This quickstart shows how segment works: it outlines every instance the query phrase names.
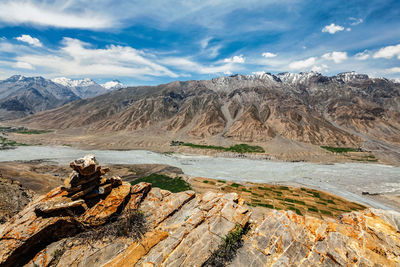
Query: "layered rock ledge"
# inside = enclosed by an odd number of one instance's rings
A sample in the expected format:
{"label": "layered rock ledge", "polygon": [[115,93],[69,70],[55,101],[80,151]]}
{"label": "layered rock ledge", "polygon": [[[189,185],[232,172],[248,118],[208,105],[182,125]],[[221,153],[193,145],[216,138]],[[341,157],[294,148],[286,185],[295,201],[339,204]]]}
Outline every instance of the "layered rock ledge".
{"label": "layered rock ledge", "polygon": [[238,227],[250,226],[250,230],[243,238],[243,244],[229,265],[234,266],[333,266],[339,265],[364,266],[400,266],[400,214],[392,211],[369,210],[344,214],[340,218],[323,220],[308,216],[299,216],[292,212],[266,209],[262,216],[254,215],[241,198],[235,193],[206,193],[201,195],[191,191],[175,193],[153,187],[148,183],[140,183],[133,186],[123,181],[118,177],[107,177],[107,168],[102,168],[91,154],[70,164],[73,171],[64,186],[56,188],[46,194],[35,199],[20,212],[0,227],[0,266],[203,266],[220,245],[224,237]]}

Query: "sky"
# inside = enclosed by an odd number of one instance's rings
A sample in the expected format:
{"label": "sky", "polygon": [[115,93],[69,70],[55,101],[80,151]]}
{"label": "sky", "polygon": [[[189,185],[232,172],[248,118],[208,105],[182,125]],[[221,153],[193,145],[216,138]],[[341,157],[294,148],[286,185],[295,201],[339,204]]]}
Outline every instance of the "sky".
{"label": "sky", "polygon": [[16,74],[31,76],[80,78],[89,77],[100,83],[117,79],[128,85],[158,84],[178,80],[205,79],[234,74],[244,74],[316,71],[329,76],[348,71],[354,71],[375,77],[400,78],[400,0],[331,0],[327,1],[287,0],[64,0],[10,0],[0,0],[0,80]]}

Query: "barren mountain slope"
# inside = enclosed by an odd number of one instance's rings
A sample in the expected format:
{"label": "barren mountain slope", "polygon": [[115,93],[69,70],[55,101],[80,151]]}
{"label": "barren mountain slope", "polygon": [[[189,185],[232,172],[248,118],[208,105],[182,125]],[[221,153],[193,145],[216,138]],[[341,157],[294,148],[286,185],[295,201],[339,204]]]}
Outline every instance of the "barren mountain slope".
{"label": "barren mountain slope", "polygon": [[77,101],[51,111],[43,112],[21,120],[22,124],[43,128],[62,129],[84,127],[87,133],[123,131],[128,132],[148,129],[152,126],[174,133],[192,138],[203,138],[218,136],[244,142],[264,142],[276,136],[282,136],[295,141],[336,146],[358,146],[366,139],[363,135],[393,143],[400,143],[400,85],[385,79],[372,79],[367,76],[351,73],[339,74],[333,77],[326,77],[314,72],[297,74],[284,73],[277,75],[266,74],[260,75],[237,75],[205,81],[176,82],[157,86],[123,88],[92,99]]}

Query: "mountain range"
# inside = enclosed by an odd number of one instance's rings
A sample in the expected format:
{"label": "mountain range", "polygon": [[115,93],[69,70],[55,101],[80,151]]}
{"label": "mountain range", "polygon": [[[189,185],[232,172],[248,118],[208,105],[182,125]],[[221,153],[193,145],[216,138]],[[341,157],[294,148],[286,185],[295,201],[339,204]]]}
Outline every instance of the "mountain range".
{"label": "mountain range", "polygon": [[20,124],[38,128],[59,129],[79,129],[79,133],[94,134],[121,133],[143,139],[157,137],[157,142],[168,143],[172,140],[179,140],[218,144],[226,144],[242,142],[260,144],[266,146],[268,142],[277,138],[302,143],[340,147],[363,147],[368,150],[385,149],[400,159],[400,84],[384,78],[371,78],[366,75],[353,72],[342,73],[329,77],[313,72],[295,74],[291,73],[224,76],[209,80],[178,81],[156,86],[145,86],[122,88],[88,99],[74,101],[52,110],[39,113],[20,120]]}
{"label": "mountain range", "polygon": [[18,118],[41,111],[51,109],[75,100],[88,98],[107,93],[112,89],[124,87],[121,82],[115,81],[109,82],[103,85],[100,85],[88,78],[80,80],[74,80],[66,78],[57,78],[50,80],[40,77],[26,77],[19,75],[15,75],[5,80],[0,81],[0,120],[14,119]]}

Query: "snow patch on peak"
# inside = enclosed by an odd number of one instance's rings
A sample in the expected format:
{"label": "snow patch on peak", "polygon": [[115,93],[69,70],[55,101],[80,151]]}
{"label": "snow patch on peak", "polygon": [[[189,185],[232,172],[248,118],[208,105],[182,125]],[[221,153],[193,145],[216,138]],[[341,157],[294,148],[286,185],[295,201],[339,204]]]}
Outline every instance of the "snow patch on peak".
{"label": "snow patch on peak", "polygon": [[96,85],[96,82],[89,78],[79,79],[75,80],[64,77],[58,77],[60,78],[55,78],[51,80],[54,82],[60,84],[67,87],[86,87],[94,85]]}
{"label": "snow patch on peak", "polygon": [[281,73],[277,74],[277,76],[283,83],[292,84],[303,84],[307,83],[310,79],[311,78],[318,76],[321,76],[321,74],[317,72],[312,71],[310,72],[290,73],[289,72]]}
{"label": "snow patch on peak", "polygon": [[392,82],[395,83],[400,84],[400,78],[395,78],[391,79]]}
{"label": "snow patch on peak", "polygon": [[101,84],[105,89],[110,90],[123,88],[127,87],[124,84],[117,80],[111,80],[113,81],[109,81],[103,84]]}
{"label": "snow patch on peak", "polygon": [[344,82],[348,82],[356,80],[360,80],[369,79],[369,76],[365,74],[359,74],[354,71],[349,71],[351,72],[346,72],[340,73],[335,76],[334,76],[337,80],[341,80]]}

